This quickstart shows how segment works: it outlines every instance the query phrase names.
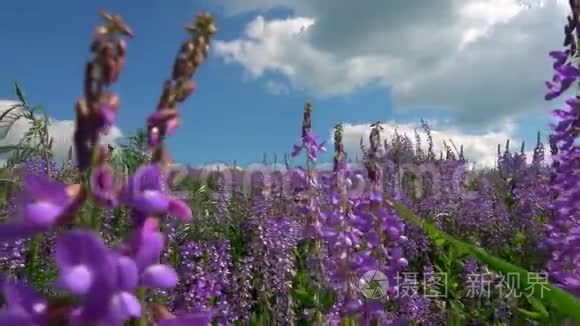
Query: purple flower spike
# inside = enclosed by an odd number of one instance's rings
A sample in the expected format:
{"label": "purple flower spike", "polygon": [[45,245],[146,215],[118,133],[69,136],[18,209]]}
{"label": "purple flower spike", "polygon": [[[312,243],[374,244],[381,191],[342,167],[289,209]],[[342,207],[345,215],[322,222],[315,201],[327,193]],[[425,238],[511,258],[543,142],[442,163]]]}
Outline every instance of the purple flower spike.
{"label": "purple flower spike", "polygon": [[91,290],[93,286],[99,286],[97,283],[103,275],[110,273],[110,266],[107,248],[99,237],[95,234],[91,232],[78,230],[70,232],[62,236],[56,244],[55,251],[55,258],[59,268],[58,284],[65,289],[75,294],[81,295],[86,294]]}

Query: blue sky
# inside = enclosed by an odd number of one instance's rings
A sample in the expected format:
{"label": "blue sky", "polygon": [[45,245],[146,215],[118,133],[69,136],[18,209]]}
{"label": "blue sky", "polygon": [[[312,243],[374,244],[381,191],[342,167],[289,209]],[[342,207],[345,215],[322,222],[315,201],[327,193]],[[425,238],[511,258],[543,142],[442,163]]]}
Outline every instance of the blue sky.
{"label": "blue sky", "polygon": [[[81,94],[83,65],[87,59],[91,32],[98,21],[96,10],[100,8],[120,14],[135,32],[136,37],[129,41],[127,65],[115,89],[121,95],[121,110],[117,125],[126,136],[143,126],[147,115],[154,109],[163,80],[168,77],[177,48],[187,35],[182,28],[197,10],[209,10],[215,14],[219,31],[215,38],[220,44],[196,76],[198,90],[181,108],[183,124],[168,143],[176,160],[194,165],[236,161],[241,164],[259,163],[264,152],[281,157],[298,139],[304,101],[311,99],[314,103],[314,130],[322,138],[326,140],[337,121],[352,124],[352,137],[358,142],[363,125],[378,120],[401,124],[403,131],[422,117],[440,126],[442,135],[456,135],[461,143],[464,135],[476,135],[465,141],[469,144],[477,140],[477,135],[490,135],[492,142],[506,135],[528,140],[539,129],[545,129],[550,106],[538,101],[543,93],[517,95],[533,98],[529,110],[509,106],[511,99],[506,99],[506,108],[498,107],[497,102],[489,102],[495,108],[489,112],[498,119],[487,119],[479,103],[471,103],[474,94],[469,75],[460,76],[444,91],[436,90],[436,94],[426,93],[432,83],[446,86],[445,81],[429,80],[429,69],[400,72],[407,65],[395,51],[380,52],[364,44],[364,37],[375,38],[377,33],[364,32],[344,37],[344,48],[360,46],[361,52],[334,50],[330,31],[333,15],[305,2],[269,1],[254,0],[246,2],[174,0],[170,2],[157,0],[134,1],[76,1],[68,0],[42,1],[20,0],[0,4],[0,25],[3,49],[0,64],[0,99],[14,99],[13,81],[18,79],[32,103],[44,105],[51,117],[60,120],[73,119],[73,103]],[[289,27],[288,23],[300,17],[307,17],[317,21],[308,30],[308,38],[292,48],[284,47],[284,39],[270,23],[280,22],[281,29]],[[506,77],[514,89],[541,90],[541,80],[550,78],[549,63],[544,53],[529,53],[544,67],[530,75],[534,83],[523,85]],[[257,41],[244,35],[245,27],[262,18]],[[416,92],[420,99],[402,93],[403,86],[412,82],[422,88]],[[492,47],[493,35],[472,46]],[[492,88],[478,90],[484,99],[494,97]],[[524,22],[542,26],[536,15]],[[409,78],[418,72],[425,73],[425,80]],[[254,47],[232,48],[237,41]],[[387,42],[391,48],[394,42],[404,44],[406,40],[402,38]],[[282,94],[273,94],[272,85],[282,88]],[[509,20],[496,28],[513,28]],[[343,71],[335,67],[346,62],[348,69]],[[552,35],[556,46],[560,41],[560,34]],[[560,29],[564,21],[555,21],[554,27]],[[393,87],[398,87],[400,98],[394,96]],[[367,11],[380,2],[370,1]],[[509,60],[499,60],[496,65],[509,64]],[[378,31],[389,26],[377,25],[373,31]],[[423,61],[418,56],[414,70]],[[484,81],[480,85],[494,84],[493,80]],[[278,51],[267,52],[278,45]],[[470,118],[481,115],[483,120]],[[471,64],[478,61],[470,56]],[[526,101],[516,105],[529,105]],[[415,41],[407,39],[411,46]]]}

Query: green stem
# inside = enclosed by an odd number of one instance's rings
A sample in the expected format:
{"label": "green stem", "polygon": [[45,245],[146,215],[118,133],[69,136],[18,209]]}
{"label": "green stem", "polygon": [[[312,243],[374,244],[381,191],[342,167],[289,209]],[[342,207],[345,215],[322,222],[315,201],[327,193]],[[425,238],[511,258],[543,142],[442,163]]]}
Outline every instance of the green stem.
{"label": "green stem", "polygon": [[29,255],[27,261],[27,275],[35,286],[39,286],[39,275],[37,274],[40,269],[38,265],[39,265],[39,260],[41,241],[41,236],[35,235],[30,241],[29,246],[30,244]]}
{"label": "green stem", "polygon": [[137,295],[141,304],[142,310],[141,317],[140,317],[137,325],[140,326],[147,326],[147,315],[145,307],[146,307],[146,292],[145,288],[139,288],[137,291]]}
{"label": "green stem", "polygon": [[[91,162],[85,173],[82,174],[81,178],[82,178],[81,182],[84,187],[90,195],[92,187],[92,176],[98,161],[99,147],[98,143],[92,148],[91,157]],[[89,227],[94,231],[98,231],[99,225],[99,220],[98,220],[100,212],[96,203],[92,199],[90,205],[90,211],[88,215],[83,215],[81,218],[81,223]]]}

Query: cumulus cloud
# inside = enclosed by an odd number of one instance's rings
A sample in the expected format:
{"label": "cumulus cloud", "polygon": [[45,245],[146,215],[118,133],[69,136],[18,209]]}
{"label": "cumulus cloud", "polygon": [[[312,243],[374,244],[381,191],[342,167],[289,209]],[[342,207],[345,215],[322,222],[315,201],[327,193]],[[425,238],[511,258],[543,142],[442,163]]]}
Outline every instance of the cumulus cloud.
{"label": "cumulus cloud", "polygon": [[[444,151],[444,141],[451,146],[450,140],[458,147],[463,145],[465,157],[477,167],[485,168],[494,167],[496,161],[497,147],[498,144],[504,144],[509,139],[515,145],[522,141],[515,134],[515,128],[514,124],[508,122],[501,127],[482,134],[468,134],[456,128],[442,126],[435,123],[431,125],[434,145],[434,150],[437,155],[440,151]],[[343,124],[343,140],[345,148],[350,155],[357,155],[360,151],[360,143],[361,137],[367,145],[370,132],[370,124]],[[391,121],[382,124],[384,128],[382,135],[382,139],[392,139],[396,131],[400,135],[407,135],[415,142],[414,130],[416,130],[421,135],[423,148],[427,149],[426,137],[420,125],[416,124],[404,124]]]}
{"label": "cumulus cloud", "polygon": [[[49,117],[49,126],[48,130],[49,134],[53,139],[53,152],[55,159],[61,161],[66,159],[70,148],[72,144],[74,129],[74,120],[57,120]],[[24,119],[19,119],[14,124],[4,139],[0,140],[0,146],[13,145],[18,143],[29,129],[30,127],[30,122]],[[102,137],[101,142],[107,144],[115,144],[123,135],[121,131],[118,127],[114,126],[108,135]],[[0,100],[0,114],[4,112],[17,103],[16,101],[4,100]]]}
{"label": "cumulus cloud", "polygon": [[547,52],[560,47],[567,6],[565,1],[545,1],[528,10],[523,7],[520,0],[447,0],[426,2],[422,0],[394,1],[370,0],[363,3],[346,0],[255,0],[247,1],[221,1],[229,14],[236,14],[282,7],[290,8],[294,15],[284,19],[269,19],[259,16],[252,20],[238,39],[216,41],[215,48],[217,55],[230,62],[242,65],[250,76],[261,79],[270,71],[284,76],[291,87],[308,91],[321,97],[347,95],[360,88],[371,85],[391,89],[396,110],[423,108],[443,109],[455,115],[457,121],[470,126],[488,126],[504,122],[506,117],[517,118],[534,115],[546,109],[543,81],[551,78],[551,67]]}

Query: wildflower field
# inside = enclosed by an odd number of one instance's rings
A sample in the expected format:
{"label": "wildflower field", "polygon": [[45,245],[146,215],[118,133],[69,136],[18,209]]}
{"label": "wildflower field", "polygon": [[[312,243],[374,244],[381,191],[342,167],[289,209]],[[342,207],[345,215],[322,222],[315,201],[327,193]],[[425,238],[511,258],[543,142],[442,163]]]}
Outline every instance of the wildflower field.
{"label": "wildflower field", "polygon": [[[435,152],[429,122],[422,122],[423,130],[412,135],[399,134],[384,140],[380,121],[369,126],[370,138],[361,143],[362,158],[357,161],[345,155],[342,124],[336,125],[332,144],[321,144],[313,132],[315,103],[305,103],[302,126],[296,126],[297,145],[288,144],[289,156],[304,159],[302,166],[266,164],[253,168],[196,169],[175,165],[163,141],[187,120],[180,120],[179,107],[196,92],[193,78],[211,50],[211,38],[217,31],[212,14],[200,13],[186,29],[187,37],[168,71],[158,104],[140,131],[119,147],[100,143],[100,138],[114,123],[121,102],[111,87],[122,76],[126,50],[134,31],[118,15],[102,12],[103,23],[97,26],[90,44],[91,56],[85,68],[84,95],[75,105],[76,129],[68,161],[58,163],[53,157],[48,121],[24,95],[25,86],[14,85],[19,102],[0,116],[4,136],[17,119],[27,119],[32,126],[17,145],[0,147],[7,160],[1,172],[0,262],[2,303],[0,325],[498,325],[580,325],[580,96],[568,98],[562,108],[553,112],[557,120],[547,143],[539,133],[532,157],[526,157],[525,144],[498,144],[496,169],[471,169],[461,144],[445,143],[445,152]],[[546,100],[557,99],[580,80],[580,70],[576,65],[579,9],[572,0],[571,13],[565,28],[564,48],[552,52],[554,76],[547,84]],[[319,152],[334,151],[333,169],[321,169],[316,165]]]}

